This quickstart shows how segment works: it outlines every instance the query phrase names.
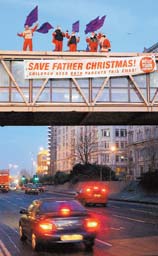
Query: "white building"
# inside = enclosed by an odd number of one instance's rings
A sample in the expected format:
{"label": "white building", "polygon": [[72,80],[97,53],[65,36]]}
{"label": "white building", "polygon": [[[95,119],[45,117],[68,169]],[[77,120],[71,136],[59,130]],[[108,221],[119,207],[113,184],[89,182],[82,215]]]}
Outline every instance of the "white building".
{"label": "white building", "polygon": [[[83,161],[86,161],[84,154],[80,154],[86,147],[88,162],[93,163],[106,165],[110,166],[115,170],[118,175],[122,174],[122,175],[126,174],[127,170],[127,156],[126,152],[127,146],[127,126],[61,126],[55,127],[49,127],[48,135],[49,137],[49,149],[51,160],[51,168],[53,168],[52,175],[57,171],[62,171],[69,172],[72,168],[74,164],[79,163],[83,163]],[[85,146],[83,144],[87,141]]]}
{"label": "white building", "polygon": [[142,173],[144,173],[148,171],[153,171],[158,168],[158,126],[129,126],[128,129],[128,172],[130,176],[134,179],[140,177]]}

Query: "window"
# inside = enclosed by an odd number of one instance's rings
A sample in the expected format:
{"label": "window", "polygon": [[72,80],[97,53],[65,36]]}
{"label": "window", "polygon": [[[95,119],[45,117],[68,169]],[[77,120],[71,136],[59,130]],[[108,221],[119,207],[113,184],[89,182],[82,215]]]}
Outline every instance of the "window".
{"label": "window", "polygon": [[119,130],[116,130],[115,132],[115,136],[118,137],[119,137]]}
{"label": "window", "polygon": [[125,141],[121,141],[121,146],[120,144],[122,150],[123,149],[126,147],[126,142]]}
{"label": "window", "polygon": [[119,155],[116,155],[116,162],[119,162]]}
{"label": "window", "polygon": [[127,136],[127,132],[126,129],[121,129],[120,132],[120,136],[122,137],[126,137]]}
{"label": "window", "polygon": [[104,146],[106,147],[104,148],[109,148],[109,142],[105,142]]}
{"label": "window", "polygon": [[102,132],[102,137],[110,137],[110,130],[108,129],[102,129],[101,134]]}
{"label": "window", "polygon": [[102,154],[101,157],[101,162],[104,163],[109,163],[109,154]]}
{"label": "window", "polygon": [[116,141],[116,147],[118,150],[119,146],[119,141]]}

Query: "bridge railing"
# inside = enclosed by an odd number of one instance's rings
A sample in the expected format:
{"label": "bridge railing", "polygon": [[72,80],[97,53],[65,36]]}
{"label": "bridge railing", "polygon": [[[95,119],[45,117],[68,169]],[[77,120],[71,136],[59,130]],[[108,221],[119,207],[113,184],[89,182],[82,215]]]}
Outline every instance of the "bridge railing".
{"label": "bridge railing", "polygon": [[[130,74],[122,76],[106,76],[106,74],[101,76],[78,77],[76,76],[55,78],[57,77],[26,79],[24,69],[24,60],[38,60],[42,61],[61,60],[84,60],[96,58],[100,60],[110,58],[131,57],[147,57],[152,55],[148,53],[107,53],[71,52],[33,52],[11,51],[0,51],[0,111],[26,111],[30,112],[35,111],[70,111],[91,112],[95,112],[138,111],[157,111],[158,103],[158,73],[156,69],[155,72],[132,75]],[[155,58],[157,65],[158,58],[158,54],[152,54]]]}

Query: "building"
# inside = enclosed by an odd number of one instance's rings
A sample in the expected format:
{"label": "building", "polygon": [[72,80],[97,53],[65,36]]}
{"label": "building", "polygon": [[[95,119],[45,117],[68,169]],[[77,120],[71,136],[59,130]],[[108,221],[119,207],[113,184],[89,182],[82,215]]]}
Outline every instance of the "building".
{"label": "building", "polygon": [[57,127],[55,126],[48,126],[48,152],[50,160],[49,171],[50,171],[50,175],[54,175],[57,169],[56,163],[57,157]]}
{"label": "building", "polygon": [[158,169],[158,126],[151,126],[147,125],[149,126],[129,126],[128,129],[128,173],[132,179],[136,179],[146,172],[151,171]]}
{"label": "building", "polygon": [[50,163],[48,151],[49,150],[43,149],[41,150],[40,151],[37,156],[37,167],[36,171],[37,175],[41,176],[42,175],[49,175],[49,169]]}
{"label": "building", "polygon": [[50,165],[52,169],[52,175],[57,171],[69,172],[76,163],[83,163],[87,162],[106,165],[109,165],[119,176],[126,175],[127,169],[127,156],[126,152],[127,146],[127,126],[61,126],[55,127],[48,127],[48,149],[50,153]]}

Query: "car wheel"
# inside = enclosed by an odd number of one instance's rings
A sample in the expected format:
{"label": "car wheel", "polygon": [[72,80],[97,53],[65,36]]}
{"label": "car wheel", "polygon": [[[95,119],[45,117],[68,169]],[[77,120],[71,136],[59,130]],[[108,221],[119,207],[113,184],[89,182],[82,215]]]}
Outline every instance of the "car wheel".
{"label": "car wheel", "polygon": [[22,226],[20,224],[19,228],[19,232],[20,238],[21,241],[25,241],[27,238],[24,234]]}
{"label": "car wheel", "polygon": [[94,240],[88,240],[90,241],[85,241],[84,243],[86,252],[87,251],[92,251],[93,249],[94,244]]}
{"label": "car wheel", "polygon": [[84,207],[86,207],[87,204],[85,200],[83,198],[81,202]]}
{"label": "car wheel", "polygon": [[32,232],[31,241],[32,249],[35,251],[39,251],[40,249],[40,243],[39,243],[37,238],[35,234],[33,233]]}

